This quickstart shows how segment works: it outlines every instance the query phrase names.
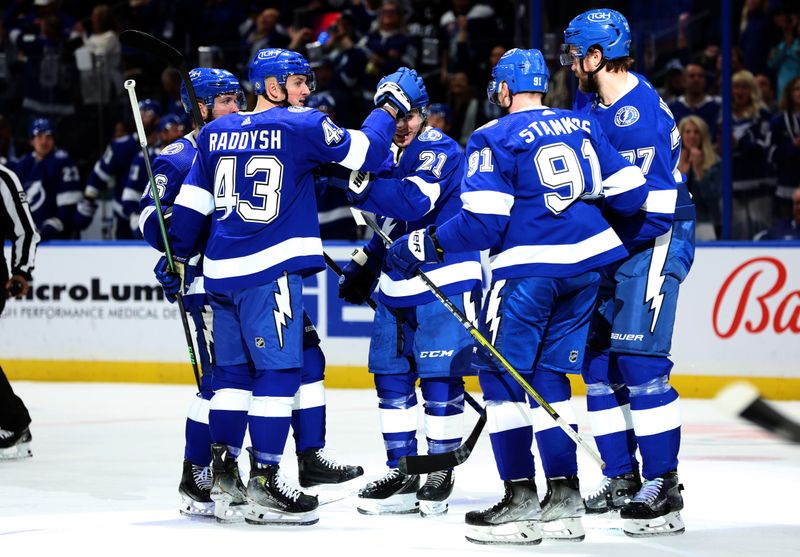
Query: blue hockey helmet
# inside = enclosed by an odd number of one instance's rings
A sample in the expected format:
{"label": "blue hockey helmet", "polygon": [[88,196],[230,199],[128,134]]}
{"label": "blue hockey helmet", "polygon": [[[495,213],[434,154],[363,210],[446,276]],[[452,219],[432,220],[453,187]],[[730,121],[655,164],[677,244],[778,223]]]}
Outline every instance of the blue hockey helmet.
{"label": "blue hockey helmet", "polygon": [[176,114],[168,114],[160,119],[158,129],[159,133],[160,132],[166,131],[176,127],[185,128],[184,120]]}
{"label": "blue hockey helmet", "polygon": [[138,105],[140,112],[151,112],[158,117],[161,113],[161,104],[157,100],[149,98],[145,98],[138,102]]}
{"label": "blue hockey helmet", "polygon": [[37,118],[32,121],[29,127],[29,136],[32,138],[38,135],[43,134],[53,134],[53,128],[52,124],[50,120],[46,118]]}
{"label": "blue hockey helmet", "polygon": [[528,50],[515,48],[504,53],[492,71],[492,78],[487,87],[487,94],[490,101],[494,104],[499,105],[499,94],[501,85],[504,81],[512,95],[523,92],[530,92],[547,93],[549,80],[549,70],[542,54],[539,50],[533,49]]}
{"label": "blue hockey helmet", "polygon": [[418,94],[411,101],[411,109],[418,109],[424,118],[427,114],[427,110],[430,100],[422,77],[418,75],[415,70],[405,67],[401,67],[391,74],[383,77],[379,82],[377,88],[387,81],[391,81],[400,84],[402,89],[402,83],[405,82],[411,87],[415,84],[418,90]]}
{"label": "blue hockey helmet", "polygon": [[452,113],[450,109],[446,104],[442,103],[434,103],[429,106],[428,111],[429,115],[441,115],[445,121],[452,121]]}
{"label": "blue hockey helmet", "polygon": [[[243,109],[245,105],[243,93],[239,81],[231,72],[221,69],[200,67],[190,71],[189,76],[198,101],[204,103],[209,109],[213,108],[214,100],[217,96],[225,94],[236,94],[239,108]],[[186,86],[181,84],[181,99],[184,110],[191,114],[191,104]]]}
{"label": "blue hockey helmet", "polygon": [[263,95],[266,91],[266,78],[275,77],[279,84],[285,88],[287,78],[291,75],[305,75],[307,79],[306,84],[312,93],[316,87],[315,76],[307,60],[297,52],[278,48],[259,49],[249,66],[249,79],[257,95]]}
{"label": "blue hockey helmet", "polygon": [[564,43],[561,48],[560,60],[563,65],[571,65],[574,58],[583,59],[590,49],[594,47],[602,50],[604,58],[608,60],[629,56],[631,37],[630,28],[626,19],[621,13],[610,9],[595,9],[583,13],[573,19],[564,31]]}
{"label": "blue hockey helmet", "polygon": [[305,99],[304,105],[311,108],[315,108],[324,112],[336,111],[336,101],[330,93],[324,92],[320,92],[312,95]]}

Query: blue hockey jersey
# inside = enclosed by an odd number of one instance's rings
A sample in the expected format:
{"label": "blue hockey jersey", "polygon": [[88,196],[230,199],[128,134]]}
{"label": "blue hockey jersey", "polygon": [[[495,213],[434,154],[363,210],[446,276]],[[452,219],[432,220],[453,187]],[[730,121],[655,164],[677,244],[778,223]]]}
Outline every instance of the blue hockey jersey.
{"label": "blue hockey jersey", "polygon": [[621,214],[635,214],[645,199],[644,180],[641,171],[623,158],[611,145],[597,122],[589,116],[545,107],[531,107],[490,122],[472,134],[467,148],[468,166],[462,189],[463,208],[458,215],[437,229],[437,238],[444,252],[491,248],[492,280],[532,276],[551,277],[572,277],[625,257],[627,253],[620,239],[604,218],[597,204],[582,199],[602,199],[603,203]]}
{"label": "blue hockey jersey", "polygon": [[[162,210],[165,216],[165,224],[169,227],[172,208],[181,186],[191,168],[197,149],[193,131],[162,149],[152,163],[152,171]],[[164,252],[165,248],[156,212],[155,201],[152,195],[148,178],[145,176],[144,190],[139,192],[139,229],[145,241],[160,252]],[[196,267],[195,278],[184,297],[185,307],[203,306],[206,302],[202,264],[202,255],[191,261]],[[203,249],[202,244],[198,251],[202,253]]]}
{"label": "blue hockey jersey", "polygon": [[[369,195],[358,207],[386,217],[382,224],[393,240],[411,231],[433,225],[439,226],[457,214],[461,210],[460,189],[466,166],[466,159],[458,144],[438,129],[428,128],[416,137],[404,151],[390,176],[374,179]],[[472,290],[482,279],[479,250],[471,251],[446,253],[442,263],[424,265],[422,269],[435,284],[448,296]],[[419,276],[406,280],[397,272],[384,265],[379,284],[379,297],[389,307],[405,307],[433,302],[435,298]],[[376,234],[371,242],[369,253],[381,253],[376,243],[382,242]]]}
{"label": "blue hockey jersey", "polygon": [[[123,215],[129,219],[130,225],[134,233],[134,237],[139,234],[139,207],[142,196],[142,192],[149,189],[149,179],[147,173],[146,165],[143,153],[140,150],[133,159],[130,166],[127,178],[122,189],[120,201],[122,205],[122,209]],[[161,148],[156,146],[147,146],[148,156],[152,161],[161,153]]]}
{"label": "blue hockey jersey", "polygon": [[32,151],[21,158],[13,167],[19,178],[27,197],[32,216],[43,240],[73,238],[78,226],[77,204],[83,199],[78,168],[67,152],[60,149],[55,149],[41,160],[37,160]]}
{"label": "blue hockey jersey", "polygon": [[97,198],[102,190],[114,188],[113,211],[116,216],[121,219],[127,219],[123,207],[122,197],[123,189],[129,173],[132,161],[141,150],[138,140],[138,136],[134,134],[129,134],[113,140],[107,147],[102,157],[95,164],[90,174],[86,188],[87,195]]}
{"label": "blue hockey jersey", "polygon": [[630,162],[638,165],[647,179],[648,193],[646,202],[639,213],[633,218],[620,218],[612,214],[606,215],[617,233],[629,249],[655,238],[669,230],[674,220],[690,220],[695,218],[694,206],[687,188],[677,167],[680,154],[681,139],[673,117],[668,107],[648,81],[640,75],[628,72],[628,90],[612,106],[606,106],[599,102],[597,95],[579,95],[576,99],[576,106],[583,106],[582,110],[596,118],[614,148]]}
{"label": "blue hockey jersey", "polygon": [[328,116],[316,110],[303,107],[277,107],[257,113],[239,112],[214,121],[203,128],[197,138],[198,154],[174,204],[170,234],[176,256],[187,257],[197,253],[202,227],[212,214],[204,264],[205,287],[209,291],[227,291],[266,284],[285,272],[309,275],[324,269],[312,169],[322,163],[335,162],[352,169],[376,170],[388,153],[396,123],[386,111],[377,108],[365,121],[361,130],[346,130],[335,125]]}

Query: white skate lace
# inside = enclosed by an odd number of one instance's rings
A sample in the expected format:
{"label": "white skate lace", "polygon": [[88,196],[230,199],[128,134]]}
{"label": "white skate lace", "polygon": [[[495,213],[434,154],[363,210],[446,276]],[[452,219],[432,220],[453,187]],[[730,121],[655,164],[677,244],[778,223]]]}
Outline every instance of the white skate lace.
{"label": "white skate lace", "polygon": [[655,479],[646,481],[638,493],[633,498],[630,502],[642,502],[649,505],[655,501],[662,489],[663,485],[663,478],[657,478]]}
{"label": "white skate lace", "polygon": [[276,474],[275,479],[275,486],[279,492],[285,496],[293,501],[297,501],[302,493],[299,489],[294,488],[286,483],[285,482],[280,474]]}
{"label": "white skate lace", "polygon": [[604,494],[605,491],[607,490],[611,483],[611,478],[607,477],[604,477],[601,483],[594,491],[590,493],[587,499],[594,499]]}
{"label": "white skate lace", "polygon": [[401,475],[399,469],[395,468],[389,471],[385,476],[371,483],[376,487],[389,482]]}
{"label": "white skate lace", "polygon": [[211,472],[209,467],[203,467],[195,465],[192,465],[192,473],[194,481],[197,487],[204,490],[210,490],[212,486]]}
{"label": "white skate lace", "polygon": [[426,480],[425,485],[433,488],[439,488],[447,481],[448,471],[437,471],[429,474]]}
{"label": "white skate lace", "polygon": [[11,437],[16,434],[12,431],[1,429],[0,430],[0,439],[6,439]]}
{"label": "white skate lace", "polygon": [[331,469],[340,470],[344,470],[347,466],[337,463],[324,449],[320,449],[316,451],[317,458],[327,467]]}

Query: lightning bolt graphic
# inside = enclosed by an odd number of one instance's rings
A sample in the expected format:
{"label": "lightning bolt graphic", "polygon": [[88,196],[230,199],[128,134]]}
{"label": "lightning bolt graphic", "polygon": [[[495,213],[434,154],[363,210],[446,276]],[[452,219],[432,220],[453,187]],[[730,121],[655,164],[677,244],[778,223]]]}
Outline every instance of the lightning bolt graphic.
{"label": "lightning bolt graphic", "polygon": [[506,280],[500,280],[495,283],[490,293],[486,317],[486,323],[488,324],[491,335],[491,341],[493,345],[495,343],[501,319],[499,315],[499,308],[501,300],[500,292],[506,283]]}
{"label": "lightning bolt graphic", "polygon": [[650,308],[653,313],[650,328],[650,333],[653,334],[663,303],[664,295],[661,291],[665,278],[662,273],[665,265],[672,233],[670,230],[656,239],[649,266],[646,285],[645,302],[650,302]]}
{"label": "lightning bolt graphic", "polygon": [[286,319],[293,319],[291,307],[291,298],[288,283],[288,275],[286,273],[277,279],[278,290],[275,294],[275,300],[277,307],[273,312],[280,348],[282,349],[284,344],[283,335],[283,329],[287,327]]}

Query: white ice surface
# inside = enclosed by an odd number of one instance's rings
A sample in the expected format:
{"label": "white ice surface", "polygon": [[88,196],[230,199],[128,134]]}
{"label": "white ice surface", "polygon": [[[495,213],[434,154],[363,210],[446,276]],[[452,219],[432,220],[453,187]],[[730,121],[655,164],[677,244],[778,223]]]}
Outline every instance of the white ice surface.
{"label": "white ice surface", "polygon": [[[194,390],[184,386],[15,382],[14,389],[27,403],[33,418],[33,459],[0,462],[0,553],[1,557],[68,555],[198,556],[243,554],[262,557],[365,555],[380,557],[417,555],[446,556],[485,554],[606,555],[617,557],[684,556],[765,556],[800,555],[800,446],[783,442],[743,422],[719,415],[710,401],[684,399],[682,407],[684,424],[680,477],[686,487],[683,517],[688,531],[681,536],[641,540],[628,538],[618,529],[594,528],[587,519],[587,540],[578,544],[546,542],[536,547],[475,546],[464,539],[464,512],[489,506],[500,499],[502,492],[485,432],[469,460],[459,468],[448,516],[426,520],[414,515],[388,517],[362,516],[356,512],[354,497],[321,507],[319,524],[308,527],[221,526],[212,521],[188,520],[177,513],[177,487],[181,470],[184,418]],[[339,461],[364,465],[367,480],[383,475],[385,468],[374,393],[368,390],[329,390],[328,395],[328,447]],[[583,493],[592,489],[602,476],[588,456],[578,453]],[[283,467],[287,478],[296,478],[294,446],[290,439]],[[586,432],[585,399],[574,400],[581,425]],[[781,410],[800,417],[800,403],[780,403]],[[476,414],[467,409],[466,430],[473,426]]]}

